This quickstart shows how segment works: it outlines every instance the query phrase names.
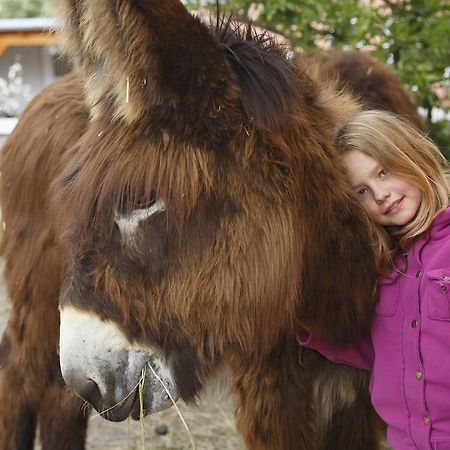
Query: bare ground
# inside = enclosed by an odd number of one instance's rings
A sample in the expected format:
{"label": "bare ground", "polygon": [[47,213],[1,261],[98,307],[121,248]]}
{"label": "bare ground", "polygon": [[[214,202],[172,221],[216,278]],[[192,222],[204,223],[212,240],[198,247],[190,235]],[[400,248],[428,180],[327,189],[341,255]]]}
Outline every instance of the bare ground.
{"label": "bare ground", "polygon": [[[143,428],[139,422],[131,421],[118,424],[110,423],[99,417],[91,417],[87,448],[91,450],[109,449],[132,450],[160,450],[165,449],[178,450],[193,449],[190,438],[180,418],[174,408],[146,418]],[[220,450],[244,450],[244,446],[240,437],[235,429],[231,405],[224,400],[219,403],[203,405],[196,409],[180,405],[181,412],[190,430],[197,449]],[[165,435],[159,435],[156,430],[166,426],[169,432]]]}

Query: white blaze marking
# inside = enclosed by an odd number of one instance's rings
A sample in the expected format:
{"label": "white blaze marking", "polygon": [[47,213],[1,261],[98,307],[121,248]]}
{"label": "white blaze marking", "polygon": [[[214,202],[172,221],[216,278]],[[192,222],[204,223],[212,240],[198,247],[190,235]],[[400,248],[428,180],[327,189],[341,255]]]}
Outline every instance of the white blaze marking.
{"label": "white blaze marking", "polygon": [[137,232],[140,222],[147,219],[156,213],[160,212],[165,210],[165,202],[162,200],[157,200],[150,208],[137,209],[126,215],[122,215],[116,214],[115,221],[119,227],[120,231],[125,237],[129,237],[133,236]]}

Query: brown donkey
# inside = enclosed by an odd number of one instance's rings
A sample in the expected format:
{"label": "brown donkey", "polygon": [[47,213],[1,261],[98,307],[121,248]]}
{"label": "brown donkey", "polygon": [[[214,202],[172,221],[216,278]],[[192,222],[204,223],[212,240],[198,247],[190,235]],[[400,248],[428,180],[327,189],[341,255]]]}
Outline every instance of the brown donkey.
{"label": "brown donkey", "polygon": [[[346,89],[354,93],[367,109],[380,109],[390,111],[405,117],[419,129],[424,130],[425,126],[423,120],[418,113],[417,104],[411,93],[407,91],[392,70],[384,63],[367,54],[353,50],[328,50],[307,55],[312,58],[313,62],[319,65],[319,75],[324,82],[337,81],[337,87]],[[298,55],[299,61],[303,56]]]}
{"label": "brown donkey", "polygon": [[325,362],[313,352],[306,353],[301,367],[294,334],[300,323],[306,323],[337,345],[345,345],[368,331],[372,312],[371,292],[375,273],[365,216],[346,183],[332,146],[335,128],[359,109],[351,99],[336,94],[286,58],[284,51],[265,36],[220,20],[211,28],[190,15],[179,0],[62,0],[67,50],[80,67],[80,73],[60,80],[31,102],[3,149],[1,190],[4,230],[1,249],[5,262],[5,278],[14,307],[0,349],[0,449],[31,449],[38,423],[43,450],[84,449],[86,422],[81,400],[67,392],[60,373],[70,387],[108,419],[117,421],[139,416],[139,397],[133,392],[143,367],[147,367],[143,408],[150,414],[171,405],[157,378],[162,379],[174,396],[193,403],[213,377],[226,368],[236,402],[236,423],[250,450],[377,449],[363,374]]}

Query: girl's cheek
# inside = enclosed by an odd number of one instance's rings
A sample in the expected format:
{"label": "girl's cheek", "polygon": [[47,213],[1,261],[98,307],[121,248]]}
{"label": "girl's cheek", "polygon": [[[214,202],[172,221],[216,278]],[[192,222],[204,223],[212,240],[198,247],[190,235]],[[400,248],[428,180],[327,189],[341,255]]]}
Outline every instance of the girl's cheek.
{"label": "girl's cheek", "polygon": [[374,211],[371,207],[370,209],[370,205],[364,204],[363,205],[363,206],[367,213],[370,219],[376,223],[380,223],[376,220],[378,218],[376,211]]}

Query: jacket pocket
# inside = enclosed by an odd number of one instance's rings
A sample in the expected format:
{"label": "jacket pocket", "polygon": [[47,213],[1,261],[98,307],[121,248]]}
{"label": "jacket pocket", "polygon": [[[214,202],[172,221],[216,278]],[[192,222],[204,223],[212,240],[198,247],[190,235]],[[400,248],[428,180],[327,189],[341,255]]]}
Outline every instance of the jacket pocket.
{"label": "jacket pocket", "polygon": [[399,277],[402,275],[396,272],[392,272],[387,277],[378,277],[377,293],[378,301],[375,308],[375,314],[386,317],[394,315],[397,309],[400,291],[400,282]]}
{"label": "jacket pocket", "polygon": [[446,269],[438,269],[426,273],[426,292],[429,317],[432,319],[446,321],[450,321],[450,300],[449,296],[450,282],[450,272]]}
{"label": "jacket pocket", "polygon": [[433,443],[433,449],[436,450],[450,450],[450,440],[438,440]]}

